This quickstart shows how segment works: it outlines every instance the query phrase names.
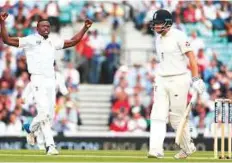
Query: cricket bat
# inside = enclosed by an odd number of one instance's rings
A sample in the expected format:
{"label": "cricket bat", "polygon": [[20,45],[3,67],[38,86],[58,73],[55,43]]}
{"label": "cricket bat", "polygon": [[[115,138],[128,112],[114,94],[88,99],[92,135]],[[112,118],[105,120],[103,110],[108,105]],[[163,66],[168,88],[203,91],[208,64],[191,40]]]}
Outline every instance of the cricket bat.
{"label": "cricket bat", "polygon": [[176,132],[175,143],[178,145],[180,145],[180,142],[182,137],[183,131],[189,118],[189,114],[192,109],[196,103],[197,101],[197,96],[198,96],[197,92],[194,92],[192,97],[186,109],[183,117],[180,122],[180,124],[179,124]]}

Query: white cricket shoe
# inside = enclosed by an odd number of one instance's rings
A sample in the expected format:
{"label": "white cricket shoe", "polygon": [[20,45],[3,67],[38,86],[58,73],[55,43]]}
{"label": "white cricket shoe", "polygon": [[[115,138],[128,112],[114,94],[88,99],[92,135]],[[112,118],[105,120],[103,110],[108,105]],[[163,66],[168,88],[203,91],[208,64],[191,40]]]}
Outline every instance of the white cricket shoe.
{"label": "white cricket shoe", "polygon": [[153,154],[149,153],[147,157],[150,158],[155,158],[160,159],[164,158],[164,155],[159,153],[151,153]]}
{"label": "white cricket shoe", "polygon": [[181,149],[174,157],[176,159],[185,159],[189,156],[196,152],[196,148],[192,142],[191,144],[191,150],[187,152],[185,150]]}
{"label": "white cricket shoe", "polygon": [[54,147],[56,146],[51,145],[53,146],[49,146],[48,148],[47,155],[58,155],[59,153],[59,151]]}
{"label": "white cricket shoe", "polygon": [[35,145],[36,141],[35,136],[32,132],[30,133],[28,133],[26,137],[27,139],[27,143],[31,145]]}

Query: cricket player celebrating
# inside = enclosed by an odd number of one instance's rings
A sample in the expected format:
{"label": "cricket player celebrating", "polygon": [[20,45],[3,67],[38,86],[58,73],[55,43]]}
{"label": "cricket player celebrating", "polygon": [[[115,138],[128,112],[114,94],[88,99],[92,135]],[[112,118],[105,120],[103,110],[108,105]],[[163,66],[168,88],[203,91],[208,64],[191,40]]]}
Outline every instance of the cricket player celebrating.
{"label": "cricket player celebrating", "polygon": [[[154,13],[152,23],[152,29],[158,34],[156,37],[156,47],[157,53],[159,60],[159,66],[154,87],[154,102],[151,114],[150,144],[148,157],[162,158],[164,155],[163,148],[163,144],[165,136],[166,130],[166,124],[168,117],[173,128],[176,130],[184,114],[187,103],[187,96],[190,86],[191,85],[198,94],[202,94],[205,89],[205,85],[202,79],[199,78],[197,62],[190,44],[185,34],[177,29],[171,28],[173,22],[172,19],[172,15],[166,10],[160,9]],[[189,126],[187,124],[181,139],[180,145],[181,149],[179,153],[174,156],[177,159],[186,158],[190,155],[196,151],[196,149],[191,139]],[[192,76],[192,81],[190,75],[190,74],[187,68],[188,60]]]}
{"label": "cricket player celebrating", "polygon": [[46,149],[48,155],[55,155],[59,152],[56,150],[51,128],[51,121],[53,118],[54,109],[55,101],[55,80],[54,61],[56,50],[67,48],[74,46],[81,41],[82,37],[91,26],[93,21],[89,20],[86,20],[84,26],[79,33],[69,40],[54,40],[49,37],[50,29],[50,24],[48,20],[39,20],[37,26],[37,33],[24,37],[9,37],[5,25],[5,21],[8,15],[6,12],[1,12],[0,14],[1,36],[5,44],[12,46],[23,48],[26,54],[28,70],[31,75],[30,80],[31,80],[30,85],[35,102],[37,110],[37,116],[33,120],[29,128],[30,130],[29,138],[26,139],[31,141],[32,144],[35,136],[34,133],[40,129],[43,137],[45,141]]}

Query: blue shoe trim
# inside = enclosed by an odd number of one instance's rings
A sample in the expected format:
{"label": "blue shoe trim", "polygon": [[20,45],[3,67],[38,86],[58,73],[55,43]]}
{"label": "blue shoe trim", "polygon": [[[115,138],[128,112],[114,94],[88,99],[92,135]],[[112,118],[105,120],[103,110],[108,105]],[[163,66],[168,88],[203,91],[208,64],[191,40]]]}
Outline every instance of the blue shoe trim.
{"label": "blue shoe trim", "polygon": [[31,133],[30,128],[30,124],[26,123],[28,124],[24,124],[23,127],[23,128],[27,133]]}

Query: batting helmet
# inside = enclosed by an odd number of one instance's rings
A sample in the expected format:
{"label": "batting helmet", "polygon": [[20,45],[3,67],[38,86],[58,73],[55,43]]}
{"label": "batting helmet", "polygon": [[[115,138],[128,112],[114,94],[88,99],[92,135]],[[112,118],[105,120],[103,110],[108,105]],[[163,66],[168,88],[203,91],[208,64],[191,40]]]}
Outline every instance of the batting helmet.
{"label": "batting helmet", "polygon": [[162,9],[158,10],[154,13],[153,18],[152,22],[151,20],[152,25],[151,23],[152,29],[153,29],[155,25],[159,24],[163,24],[163,29],[164,29],[168,28],[172,26],[173,22],[172,16],[170,12],[166,10]]}

